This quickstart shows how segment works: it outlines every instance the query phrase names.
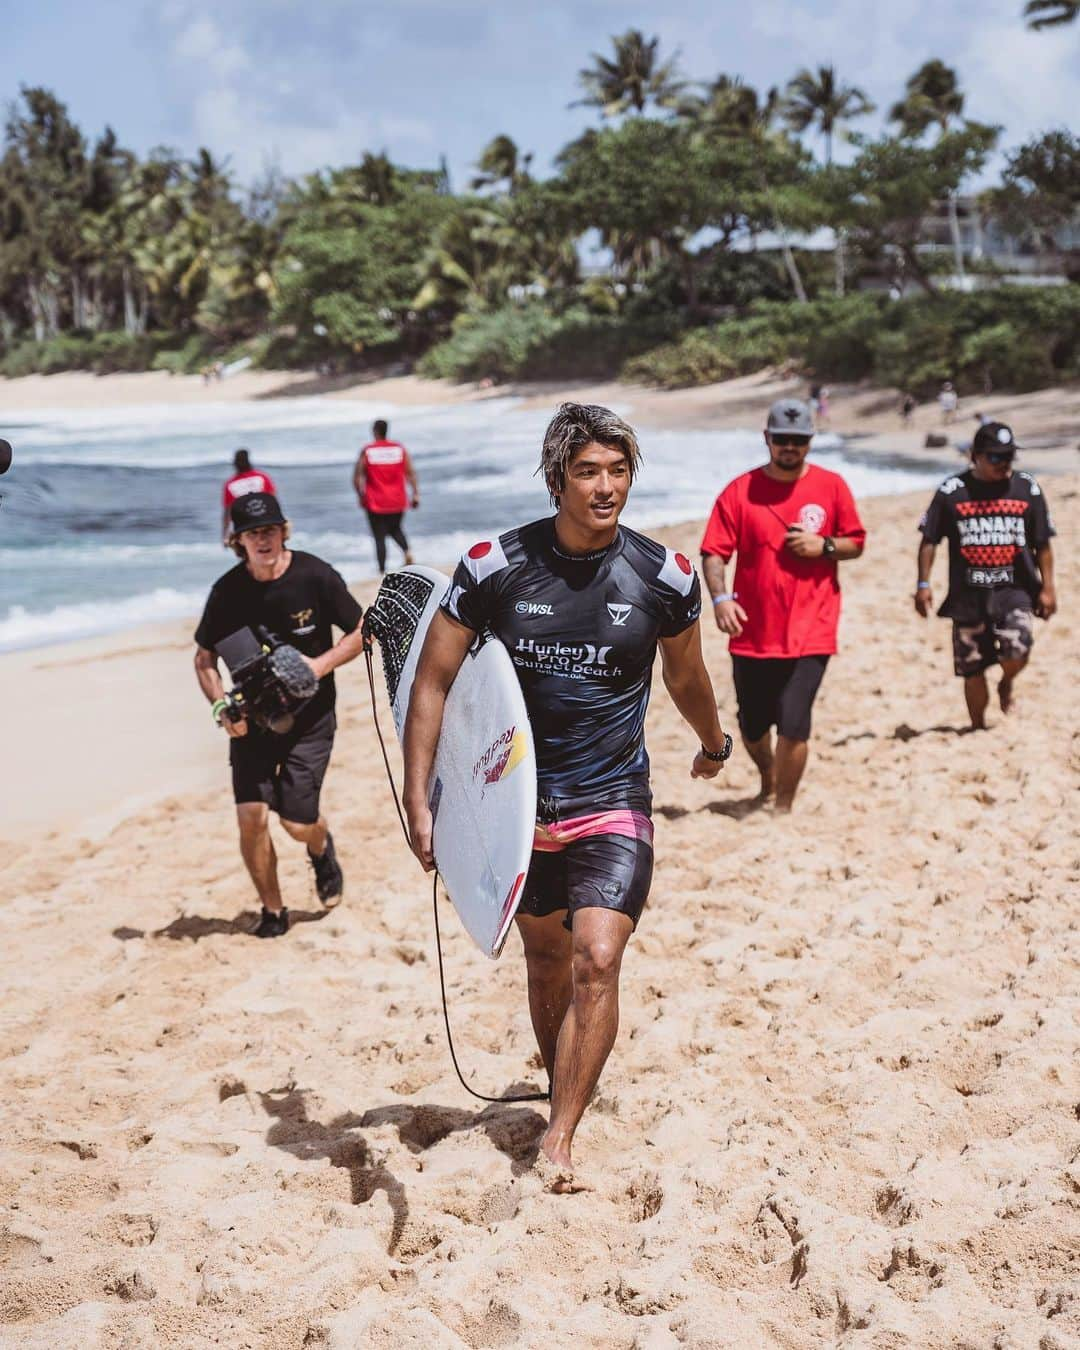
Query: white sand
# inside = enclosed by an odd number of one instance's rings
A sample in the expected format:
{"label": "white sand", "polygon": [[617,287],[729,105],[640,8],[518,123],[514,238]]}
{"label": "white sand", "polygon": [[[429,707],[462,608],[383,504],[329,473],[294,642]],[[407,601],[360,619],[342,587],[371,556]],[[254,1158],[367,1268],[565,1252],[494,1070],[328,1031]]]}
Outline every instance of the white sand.
{"label": "white sand", "polygon": [[[718,786],[688,779],[692,739],[658,686],[650,719],[659,859],[652,899],[625,961],[621,1036],[579,1136],[578,1159],[599,1188],[593,1196],[533,1195],[523,1179],[544,1115],[528,1107],[478,1107],[453,1080],[440,1019],[427,882],[406,853],[383,779],[360,665],[341,672],[341,732],[324,799],[348,880],[345,905],[323,917],[299,850],[280,842],[284,885],[298,925],[271,945],[245,937],[253,899],[237,853],[223,739],[214,740],[179,629],[157,651],[116,658],[116,682],[85,649],[4,657],[5,808],[52,782],[64,823],[74,810],[66,780],[98,783],[87,817],[145,789],[138,751],[116,749],[122,725],[153,764],[153,784],[173,792],[92,841],[69,828],[49,840],[14,830],[0,866],[3,991],[0,1056],[5,1127],[0,1146],[0,1343],[22,1347],[394,1346],[1021,1347],[1061,1350],[1080,1342],[1076,900],[1080,879],[1075,813],[1080,747],[1070,683],[1078,661],[1080,480],[1054,482],[1064,613],[1039,632],[1016,712],[980,736],[961,736],[963,696],[949,669],[948,626],[910,613],[917,498],[868,501],[869,553],[845,569],[844,650],[825,678],[805,792],[790,820],[742,813],[755,777],[740,751]],[[465,1068],[487,1092],[539,1081],[516,939],[496,966],[476,954],[448,911],[445,931],[452,1017]],[[705,642],[726,721],[734,721],[729,666],[717,633]],[[160,728],[136,688],[148,679],[170,718]],[[696,554],[698,526],[664,532]],[[203,774],[203,790],[180,789],[186,772]]]}

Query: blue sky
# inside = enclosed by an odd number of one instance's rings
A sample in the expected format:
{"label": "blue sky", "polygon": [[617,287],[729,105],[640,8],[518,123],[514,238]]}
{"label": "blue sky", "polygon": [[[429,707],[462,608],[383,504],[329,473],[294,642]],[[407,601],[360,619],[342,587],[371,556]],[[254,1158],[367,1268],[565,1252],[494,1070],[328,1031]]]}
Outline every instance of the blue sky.
{"label": "blue sky", "polygon": [[687,0],[649,8],[606,0],[546,0],[545,4],[449,3],[433,0],[127,0],[39,0],[36,5],[0,0],[7,35],[0,96],[9,103],[21,84],[45,84],[65,100],[87,134],[96,135],[107,122],[136,151],[164,143],[190,155],[200,143],[229,156],[240,180],[249,180],[271,160],[289,174],[356,160],[364,149],[386,149],[398,162],[427,167],[446,154],[456,188],[463,186],[478,151],[495,132],[508,132],[544,171],[558,148],[596,118],[590,110],[566,106],[577,96],[576,75],[592,50],[608,51],[610,35],[634,25],[660,37],[665,54],[679,49],[685,75],[703,80],[727,71],[762,87],[786,81],[800,65],[834,61],[842,77],[861,86],[884,109],[898,97],[908,74],[928,57],[939,56],[957,67],[968,94],[968,115],[1005,125],[1003,146],[1016,145],[1031,133],[1068,122],[1080,105],[1080,25],[1033,35],[1022,26],[1022,0],[751,0]]}

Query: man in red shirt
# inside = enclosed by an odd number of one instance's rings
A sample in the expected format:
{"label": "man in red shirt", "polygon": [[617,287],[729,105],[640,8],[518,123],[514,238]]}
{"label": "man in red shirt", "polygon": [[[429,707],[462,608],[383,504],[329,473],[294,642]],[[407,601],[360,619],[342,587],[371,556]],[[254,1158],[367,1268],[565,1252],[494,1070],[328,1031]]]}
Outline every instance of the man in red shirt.
{"label": "man in red shirt", "polygon": [[[789,811],[806,764],[812,707],[830,655],[835,653],[841,602],[836,563],[861,556],[866,535],[849,489],[841,476],[806,462],[814,429],[807,404],[786,398],[770,407],[765,434],[769,462],[733,480],[717,498],[702,541],[703,569],[720,631],[729,635],[742,738],[761,775],[761,801],[775,797],[776,810]],[[738,554],[735,575],[730,590],[724,573],[733,553]],[[771,727],[778,729],[774,752]]]}
{"label": "man in red shirt", "polygon": [[234,472],[224,485],[223,494],[223,520],[222,524],[223,542],[227,548],[232,531],[231,510],[233,504],[241,497],[253,492],[277,495],[277,490],[270,476],[253,468],[250,461],[250,452],[246,449],[238,449],[234,456]]}
{"label": "man in red shirt", "polygon": [[381,573],[386,571],[386,539],[392,538],[402,550],[406,566],[413,561],[401,523],[403,514],[410,504],[406,496],[406,482],[411,496],[411,508],[416,509],[419,504],[418,484],[408,452],[401,444],[387,439],[388,422],[378,419],[373,425],[374,440],[363,447],[357,461],[353,482],[361,506],[366,512],[375,543],[378,567]]}

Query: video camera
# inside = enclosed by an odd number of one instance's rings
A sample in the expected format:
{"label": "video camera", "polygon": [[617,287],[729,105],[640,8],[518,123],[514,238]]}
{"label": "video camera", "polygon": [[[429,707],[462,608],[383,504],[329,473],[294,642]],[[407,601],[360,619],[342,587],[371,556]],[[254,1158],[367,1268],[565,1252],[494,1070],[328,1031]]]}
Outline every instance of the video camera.
{"label": "video camera", "polygon": [[246,627],[221,640],[215,647],[216,652],[225,662],[233,679],[233,687],[225,696],[221,715],[234,723],[248,718],[264,729],[277,734],[285,734],[292,729],[296,715],[317,692],[319,681],[305,658],[296,648],[281,641],[264,627],[258,626],[253,630]]}

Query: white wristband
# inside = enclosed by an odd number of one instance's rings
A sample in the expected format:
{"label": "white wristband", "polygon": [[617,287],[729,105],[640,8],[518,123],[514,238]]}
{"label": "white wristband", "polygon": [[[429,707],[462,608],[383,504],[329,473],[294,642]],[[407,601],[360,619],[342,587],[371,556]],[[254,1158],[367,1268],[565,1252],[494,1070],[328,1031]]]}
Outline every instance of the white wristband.
{"label": "white wristband", "polygon": [[717,596],[713,597],[712,603],[714,607],[722,603],[733,601],[737,598],[737,593],[724,593]]}

